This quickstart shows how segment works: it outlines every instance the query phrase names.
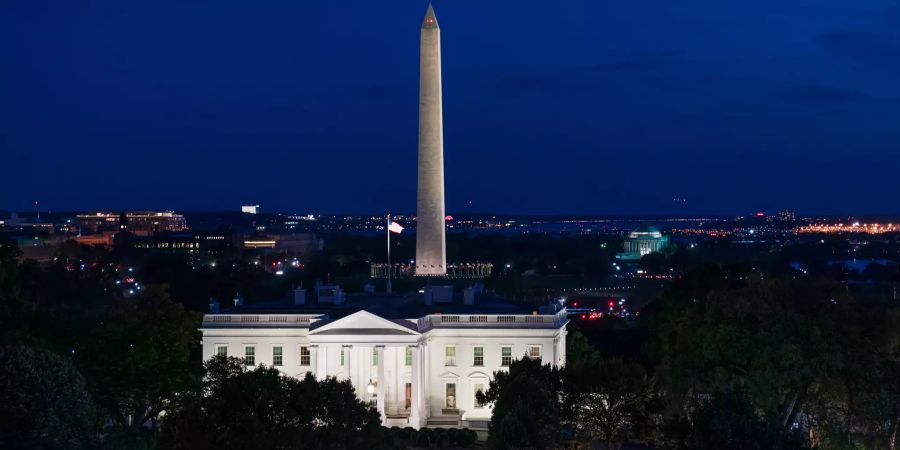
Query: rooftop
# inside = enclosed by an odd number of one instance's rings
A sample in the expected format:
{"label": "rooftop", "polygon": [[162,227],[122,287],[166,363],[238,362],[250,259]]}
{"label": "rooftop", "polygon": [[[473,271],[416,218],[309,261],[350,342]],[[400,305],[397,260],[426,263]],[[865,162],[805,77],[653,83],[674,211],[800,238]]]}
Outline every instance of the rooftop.
{"label": "rooftop", "polygon": [[421,318],[431,314],[480,314],[529,315],[538,312],[539,307],[525,304],[511,303],[502,298],[489,294],[477,295],[473,305],[464,305],[460,298],[454,298],[454,302],[425,305],[423,295],[349,294],[345,294],[344,304],[337,305],[326,303],[321,304],[308,298],[306,305],[295,305],[292,299],[286,299],[249,304],[241,306],[221,309],[221,314],[281,314],[326,315],[333,319],[338,318],[363,310],[389,320]]}

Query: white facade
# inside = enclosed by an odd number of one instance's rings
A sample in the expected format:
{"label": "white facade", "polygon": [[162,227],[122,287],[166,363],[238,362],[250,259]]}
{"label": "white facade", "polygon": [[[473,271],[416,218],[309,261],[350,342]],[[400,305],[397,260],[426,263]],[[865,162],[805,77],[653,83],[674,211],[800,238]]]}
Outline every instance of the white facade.
{"label": "white facade", "polygon": [[331,322],[323,315],[285,314],[209,314],[204,317],[202,330],[203,358],[208,359],[220,352],[243,359],[252,355],[254,365],[274,366],[288,376],[302,377],[309,373],[321,379],[328,376],[351,380],[360,398],[375,404],[385,424],[416,427],[445,425],[486,428],[491,416],[490,408],[476,404],[475,393],[478,389],[486,390],[493,373],[504,369],[511,360],[529,356],[557,366],[565,364],[566,313],[565,309],[556,314],[534,315],[430,315],[417,319],[391,321],[363,310]]}

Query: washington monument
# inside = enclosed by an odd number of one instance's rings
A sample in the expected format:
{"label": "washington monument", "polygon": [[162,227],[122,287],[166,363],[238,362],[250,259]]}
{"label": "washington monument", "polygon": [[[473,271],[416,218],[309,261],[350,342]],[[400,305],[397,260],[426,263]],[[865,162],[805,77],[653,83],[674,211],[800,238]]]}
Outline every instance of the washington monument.
{"label": "washington monument", "polygon": [[443,146],[440,30],[431,4],[429,5],[421,27],[420,46],[420,78],[418,156],[416,263],[415,275],[420,276],[435,275],[439,276],[447,274],[446,253]]}

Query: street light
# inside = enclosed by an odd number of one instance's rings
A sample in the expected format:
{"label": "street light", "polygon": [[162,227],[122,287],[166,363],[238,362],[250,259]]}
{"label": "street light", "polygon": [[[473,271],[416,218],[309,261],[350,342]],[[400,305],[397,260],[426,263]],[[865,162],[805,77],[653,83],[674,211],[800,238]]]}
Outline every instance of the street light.
{"label": "street light", "polygon": [[366,388],[367,392],[369,395],[373,395],[375,392],[375,385],[370,379],[368,384]]}

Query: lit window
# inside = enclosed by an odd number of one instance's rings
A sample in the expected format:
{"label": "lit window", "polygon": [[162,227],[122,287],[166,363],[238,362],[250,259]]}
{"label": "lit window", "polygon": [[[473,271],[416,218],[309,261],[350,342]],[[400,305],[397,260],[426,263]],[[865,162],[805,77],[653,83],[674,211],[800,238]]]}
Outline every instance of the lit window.
{"label": "lit window", "polygon": [[482,383],[475,383],[473,387],[474,395],[475,395],[474,402],[475,408],[482,408],[484,407],[484,403],[479,401],[477,395],[479,392],[482,393],[484,392],[484,384]]}
{"label": "lit window", "polygon": [[218,356],[227,357],[227,353],[228,347],[224,345],[221,345],[216,347],[216,355]]}
{"label": "lit window", "polygon": [[528,347],[528,357],[531,359],[541,360],[541,346],[537,345],[531,345],[529,346]]}
{"label": "lit window", "polygon": [[473,366],[484,366],[484,348],[480,346],[474,347],[473,352]]}
{"label": "lit window", "polygon": [[449,346],[445,348],[445,366],[456,366],[456,346]]}
{"label": "lit window", "polygon": [[251,366],[255,365],[255,347],[251,346],[246,346],[245,351],[244,360],[246,365]]}
{"label": "lit window", "polygon": [[281,346],[274,346],[272,350],[273,351],[272,355],[273,366],[281,366],[283,363],[283,352]]}
{"label": "lit window", "polygon": [[308,346],[300,346],[300,366],[310,366],[311,362],[310,350]]}
{"label": "lit window", "polygon": [[501,347],[501,366],[510,366],[512,361],[512,347],[506,346]]}
{"label": "lit window", "polygon": [[373,348],[372,359],[372,365],[374,366],[378,366],[378,353],[376,348]]}
{"label": "lit window", "polygon": [[412,366],[413,353],[413,349],[409,347],[407,347],[405,353],[405,366],[410,367],[408,366]]}

